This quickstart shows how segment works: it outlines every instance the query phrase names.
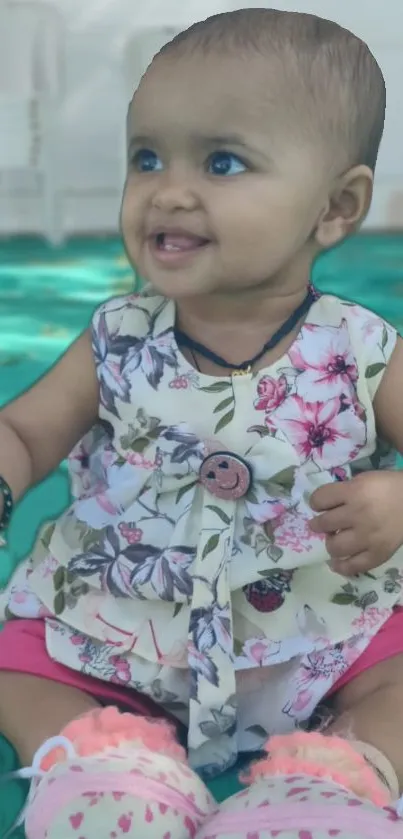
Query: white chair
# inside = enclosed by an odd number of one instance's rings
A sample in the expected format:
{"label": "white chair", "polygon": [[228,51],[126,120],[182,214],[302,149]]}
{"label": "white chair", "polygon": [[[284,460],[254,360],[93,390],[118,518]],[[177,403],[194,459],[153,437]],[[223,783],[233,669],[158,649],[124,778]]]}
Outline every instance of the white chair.
{"label": "white chair", "polygon": [[[131,98],[151,60],[163,46],[185,27],[168,25],[142,27],[134,30],[127,39],[123,51],[123,65],[122,69],[124,86],[128,103]],[[125,182],[127,170],[127,140],[126,129],[122,137],[120,153],[122,186]]]}
{"label": "white chair", "polygon": [[40,206],[38,210],[38,233],[42,233],[54,244],[60,243],[63,238],[61,167],[59,160],[60,142],[58,135],[58,124],[63,86],[63,23],[58,13],[52,6],[38,2],[21,2],[17,0],[0,1],[0,190],[9,197],[15,187],[16,176],[20,180],[20,173],[28,174],[31,183],[34,175],[37,184]]}

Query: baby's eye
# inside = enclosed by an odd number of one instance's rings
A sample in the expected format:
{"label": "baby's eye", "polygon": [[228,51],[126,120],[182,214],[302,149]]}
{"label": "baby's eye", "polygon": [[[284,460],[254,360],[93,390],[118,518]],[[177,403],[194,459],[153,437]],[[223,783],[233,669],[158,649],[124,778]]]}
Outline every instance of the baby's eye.
{"label": "baby's eye", "polygon": [[239,174],[246,171],[247,167],[238,156],[233,153],[222,151],[218,151],[210,155],[207,162],[207,169],[208,173],[218,176],[230,176]]}
{"label": "baby's eye", "polygon": [[154,151],[147,149],[140,149],[132,155],[131,164],[137,171],[144,173],[160,171],[162,170],[163,166],[162,162]]}

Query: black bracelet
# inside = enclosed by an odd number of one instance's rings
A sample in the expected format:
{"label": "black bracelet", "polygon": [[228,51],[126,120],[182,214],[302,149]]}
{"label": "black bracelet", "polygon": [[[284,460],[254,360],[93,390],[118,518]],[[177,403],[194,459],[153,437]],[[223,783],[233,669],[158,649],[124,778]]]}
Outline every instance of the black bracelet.
{"label": "black bracelet", "polygon": [[0,531],[4,531],[9,525],[13,510],[13,506],[14,506],[12,490],[4,478],[0,476],[0,492],[3,497],[3,512],[0,521]]}

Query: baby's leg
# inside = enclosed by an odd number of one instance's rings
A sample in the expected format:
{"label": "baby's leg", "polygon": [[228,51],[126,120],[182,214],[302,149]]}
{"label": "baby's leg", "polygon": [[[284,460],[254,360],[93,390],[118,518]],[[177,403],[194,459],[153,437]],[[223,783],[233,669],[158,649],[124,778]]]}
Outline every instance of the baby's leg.
{"label": "baby's leg", "polygon": [[252,765],[248,779],[251,786],[222,804],[219,813],[198,831],[198,839],[243,839],[247,835],[265,839],[274,836],[297,839],[302,837],[349,836],[361,839],[372,837],[403,839],[403,807],[397,801],[403,787],[403,655],[398,655],[367,670],[340,689],[333,702],[332,709],[336,716],[332,725],[323,732],[299,732],[271,738],[267,744],[267,757]]}
{"label": "baby's leg", "polygon": [[320,732],[295,732],[270,738],[266,745],[267,756],[251,766],[248,777],[249,787],[223,804],[218,815],[199,831],[198,839],[219,839],[227,835],[237,839],[245,836],[244,825],[255,836],[265,837],[285,835],[289,837],[337,836],[403,838],[403,800],[397,801],[403,792],[403,662],[402,610],[390,621],[339,683],[331,699],[332,724]]}
{"label": "baby's leg", "polygon": [[23,766],[30,765],[36,751],[48,739],[59,734],[66,725],[81,715],[98,707],[98,703],[89,695],[75,688],[46,679],[21,673],[2,671],[0,675],[0,733],[10,741],[16,750]]}
{"label": "baby's leg", "polygon": [[352,738],[360,743],[359,747],[367,758],[368,762],[373,764],[380,777],[384,776],[386,784],[391,788],[392,796],[403,791],[403,656],[401,654],[376,664],[363,672],[339,691],[332,702],[336,718],[328,732]]}
{"label": "baby's leg", "polygon": [[285,772],[293,774],[306,772],[313,777],[330,779],[350,790],[361,798],[370,800],[380,807],[393,804],[403,792],[403,741],[401,732],[403,728],[403,654],[398,654],[393,657],[374,664],[356,675],[352,673],[352,679],[337,690],[331,701],[333,721],[323,732],[297,732],[288,735],[271,737],[267,744],[268,757],[260,761],[254,768],[252,778],[267,777]]}
{"label": "baby's leg", "polygon": [[173,727],[164,720],[120,712],[114,707],[100,707],[91,696],[74,688],[34,676],[3,671],[0,675],[0,730],[15,747],[25,768],[32,765],[33,779],[25,819],[26,839],[59,839],[76,831],[88,839],[97,839],[101,836],[140,835],[146,839],[160,839],[168,835],[173,839],[190,839],[216,806],[204,784],[188,767],[184,749],[178,744]]}

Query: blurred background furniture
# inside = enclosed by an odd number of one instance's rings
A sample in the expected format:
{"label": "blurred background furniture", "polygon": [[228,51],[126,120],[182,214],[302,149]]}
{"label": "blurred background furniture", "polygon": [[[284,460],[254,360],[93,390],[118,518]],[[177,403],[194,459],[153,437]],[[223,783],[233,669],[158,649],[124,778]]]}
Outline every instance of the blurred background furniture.
{"label": "blurred background furniture", "polygon": [[23,190],[34,183],[37,200],[37,232],[44,235],[55,245],[63,239],[62,194],[60,187],[60,163],[59,158],[61,146],[58,121],[63,87],[63,26],[61,16],[53,6],[38,2],[4,1],[0,3],[0,191],[11,197],[14,191]]}

